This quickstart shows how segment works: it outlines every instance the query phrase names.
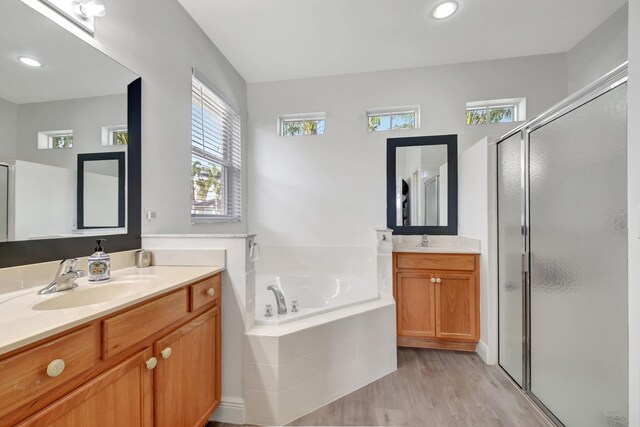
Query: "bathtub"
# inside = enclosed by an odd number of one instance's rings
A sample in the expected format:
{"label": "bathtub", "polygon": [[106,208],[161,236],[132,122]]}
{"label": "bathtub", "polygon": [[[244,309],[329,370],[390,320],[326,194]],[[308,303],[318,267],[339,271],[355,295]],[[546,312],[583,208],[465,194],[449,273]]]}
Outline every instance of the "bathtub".
{"label": "bathtub", "polygon": [[[270,275],[264,274],[256,276],[255,318],[257,324],[272,325],[277,325],[362,303],[379,299],[376,284],[362,278],[354,277],[321,276],[283,275]],[[278,315],[276,300],[273,292],[266,288],[271,285],[277,286],[284,293],[287,305],[288,314]],[[269,303],[273,308],[273,316],[265,317],[265,307]],[[298,312],[291,312],[291,305],[293,301],[298,301]]]}

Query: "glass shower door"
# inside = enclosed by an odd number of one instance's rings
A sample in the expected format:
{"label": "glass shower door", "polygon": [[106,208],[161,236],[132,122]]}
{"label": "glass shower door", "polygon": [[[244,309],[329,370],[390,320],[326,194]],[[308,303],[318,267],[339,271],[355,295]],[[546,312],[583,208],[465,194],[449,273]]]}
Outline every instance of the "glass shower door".
{"label": "glass shower door", "polygon": [[530,293],[530,351],[531,393],[566,426],[623,426],[628,424],[627,274],[626,113],[626,84],[622,84],[579,107],[531,131],[529,135],[531,288]]}
{"label": "glass shower door", "polygon": [[5,242],[8,238],[8,167],[0,164],[0,242]]}
{"label": "glass shower door", "polygon": [[522,388],[523,384],[523,289],[522,256],[524,246],[522,231],[524,204],[522,140],[521,133],[519,132],[509,138],[500,142],[497,147],[498,162],[498,238],[499,256],[498,260],[499,304],[499,364]]}

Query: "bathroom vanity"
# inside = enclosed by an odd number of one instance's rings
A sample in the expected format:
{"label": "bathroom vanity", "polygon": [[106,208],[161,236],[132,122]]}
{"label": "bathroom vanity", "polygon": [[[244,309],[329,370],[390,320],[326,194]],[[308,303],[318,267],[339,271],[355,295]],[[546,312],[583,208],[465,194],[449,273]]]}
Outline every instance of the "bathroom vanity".
{"label": "bathroom vanity", "polygon": [[[28,292],[1,301],[4,314],[0,316],[0,323],[6,332],[0,340],[0,370],[3,379],[0,383],[0,426],[76,426],[95,425],[96,416],[100,417],[101,425],[134,426],[203,426],[221,401],[221,268],[195,267],[150,267],[145,269],[126,269],[115,275],[112,283],[97,285],[81,284],[77,289],[45,297]],[[91,305],[82,304],[86,299],[101,298],[111,292],[117,294],[118,298]],[[122,288],[135,286],[133,294],[118,293],[116,287]]]}
{"label": "bathroom vanity", "polygon": [[471,351],[475,351],[480,336],[479,305],[479,254],[459,248],[444,249],[438,248],[405,248],[400,250],[394,249],[393,258],[394,284],[393,291],[397,306],[397,344],[401,347],[414,347]]}

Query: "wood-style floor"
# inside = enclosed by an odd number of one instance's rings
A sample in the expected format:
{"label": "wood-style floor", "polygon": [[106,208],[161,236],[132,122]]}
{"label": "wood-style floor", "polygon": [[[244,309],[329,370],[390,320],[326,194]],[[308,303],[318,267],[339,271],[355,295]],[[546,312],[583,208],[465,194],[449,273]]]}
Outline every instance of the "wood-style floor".
{"label": "wood-style floor", "polygon": [[[516,388],[498,367],[485,365],[477,354],[435,350],[415,349],[398,349],[398,371],[294,421],[289,425],[300,426],[411,426],[421,427],[452,426],[523,427],[550,426],[547,420]],[[232,425],[212,422],[206,427],[231,427]]]}

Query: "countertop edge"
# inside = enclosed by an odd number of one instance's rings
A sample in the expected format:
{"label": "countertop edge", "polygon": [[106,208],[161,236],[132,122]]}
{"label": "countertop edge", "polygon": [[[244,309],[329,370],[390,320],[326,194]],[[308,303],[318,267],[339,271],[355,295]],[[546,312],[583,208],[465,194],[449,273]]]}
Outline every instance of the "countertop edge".
{"label": "countertop edge", "polygon": [[208,272],[194,276],[182,282],[158,289],[149,291],[150,293],[134,297],[114,306],[97,311],[89,315],[78,318],[67,323],[34,333],[23,338],[6,344],[0,345],[0,358],[6,354],[42,340],[56,335],[66,331],[122,310],[158,296],[169,293],[174,290],[190,285],[201,280],[206,277],[225,271],[226,267],[211,266]]}

